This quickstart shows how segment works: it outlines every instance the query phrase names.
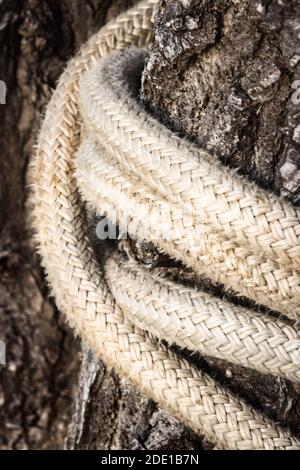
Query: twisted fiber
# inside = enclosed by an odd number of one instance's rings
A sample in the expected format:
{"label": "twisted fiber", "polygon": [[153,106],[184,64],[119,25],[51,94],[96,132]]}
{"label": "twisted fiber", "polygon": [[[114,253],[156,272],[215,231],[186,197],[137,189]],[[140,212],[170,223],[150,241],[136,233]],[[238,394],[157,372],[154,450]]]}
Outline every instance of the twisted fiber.
{"label": "twisted fiber", "polygon": [[126,73],[130,73],[134,67],[131,61],[136,60],[133,53],[124,65],[121,58],[113,61],[105,68],[99,64],[85,76],[80,93],[81,111],[88,121],[88,126],[105,133],[106,139],[118,148],[119,152],[113,156],[120,161],[122,166],[133,172],[148,185],[163,194],[171,201],[183,206],[184,213],[195,212],[205,225],[210,225],[231,239],[235,239],[239,245],[244,244],[252,248],[254,252],[261,252],[268,256],[279,257],[281,264],[285,263],[299,267],[300,255],[300,211],[287,202],[260,189],[255,185],[219,163],[218,159],[192,144],[176,136],[153,118],[145,113],[135,97],[132,88],[137,86],[135,80],[126,80]]}
{"label": "twisted fiber", "polygon": [[[101,211],[117,222],[124,229],[129,225],[131,235],[141,239],[148,239],[175,258],[179,259],[203,276],[208,276],[216,282],[225,284],[229,288],[255,300],[259,303],[264,303],[275,310],[279,310],[292,318],[296,317],[300,311],[300,301],[299,276],[298,272],[279,265],[270,260],[263,260],[259,254],[253,255],[243,247],[239,247],[231,240],[223,240],[218,233],[203,232],[203,224],[198,224],[195,220],[179,210],[176,205],[169,202],[143,184],[133,175],[129,177],[121,174],[117,166],[110,162],[114,148],[106,144],[102,152],[97,144],[88,137],[83,139],[77,155],[77,181],[85,200],[89,202],[94,209],[101,207]],[[167,239],[163,238],[167,234]]]}
{"label": "twisted fiber", "polygon": [[222,359],[226,358],[230,362],[247,367],[253,368],[263,373],[277,374],[296,382],[300,382],[300,339],[295,329],[283,322],[240,307],[234,306],[229,303],[216,298],[208,294],[184,287],[161,278],[158,271],[151,274],[140,267],[134,262],[127,262],[118,254],[108,260],[105,267],[106,278],[113,296],[128,318],[133,321],[136,325],[146,329],[158,338],[165,339],[169,342]]}
{"label": "twisted fiber", "polygon": [[76,58],[72,60],[62,77],[49,105],[40,135],[36,158],[32,168],[34,184],[34,223],[42,259],[59,308],[65,312],[70,323],[92,348],[121,373],[128,377],[144,392],[165,406],[194,429],[203,433],[220,447],[232,449],[300,449],[299,441],[227,391],[208,376],[195,369],[172,352],[150,339],[148,334],[135,327],[125,319],[108,289],[94,256],[88,240],[74,173],[74,155],[80,140],[80,117],[78,107],[78,82],[84,71],[90,68],[91,64],[115,49],[123,49],[131,45],[140,46],[147,44],[153,3],[148,1],[134,8],[103,29],[89,41]]}
{"label": "twisted fiber", "polygon": [[[101,145],[107,146],[109,156],[122,163],[120,173],[131,172],[130,179],[138,172],[134,168],[135,159],[145,163],[143,168],[140,164],[141,178],[149,183],[149,190],[153,188],[157,165],[161,162],[166,153],[169,161],[172,155],[176,163],[181,160],[181,152],[177,157],[175,151],[180,145],[174,147],[173,142],[176,138],[145,113],[130,94],[130,84],[136,80],[128,80],[127,75],[134,76],[135,69],[139,68],[143,53],[130,51],[127,58],[117,57],[112,61],[98,64],[84,77],[80,90],[80,101],[85,127],[100,131]],[[274,257],[269,255],[259,247],[255,250],[255,245],[243,243],[243,238],[237,240],[238,226],[236,232],[236,236],[228,239],[220,230],[216,231],[203,212],[195,215],[202,227],[195,244],[196,250],[188,246],[182,246],[183,256],[192,258],[188,264],[202,274],[204,269],[212,279],[237,290],[241,294],[249,296],[259,303],[265,297],[266,306],[277,309],[294,318],[299,314],[300,287],[299,268],[294,266],[292,262],[287,263],[284,253],[278,252]],[[191,240],[193,228],[187,215],[192,212],[188,210],[189,203],[180,210],[181,189],[186,186],[191,201],[197,199],[199,208],[202,199],[207,203],[215,187],[229,195],[228,199],[240,198],[244,186],[254,194],[247,201],[251,213],[265,212],[268,196],[273,205],[282,206],[286,213],[296,210],[292,206],[273,195],[269,195],[240,177],[234,172],[226,169],[213,162],[206,166],[204,156],[198,164],[192,151],[190,160],[197,165],[197,177],[195,186],[190,190],[186,172],[171,195],[161,190],[160,195],[171,204],[177,196],[177,203],[174,207],[175,217],[174,227],[178,228],[178,213],[182,213],[182,219],[187,220],[187,227]],[[209,204],[207,214],[214,214],[225,207],[221,200],[219,209],[218,200]],[[232,184],[230,190],[223,180],[223,171],[228,180],[232,176]],[[152,159],[158,162],[152,173],[149,169]],[[203,186],[205,190],[204,195],[197,191],[197,185]],[[168,181],[173,180],[172,170],[166,173]],[[150,138],[153,150],[148,151],[147,144]],[[99,161],[99,168],[102,163],[109,177],[107,165]],[[160,151],[164,144],[167,148],[160,157]],[[84,195],[89,199],[97,196],[91,192],[90,196]],[[154,143],[154,131],[159,135]],[[268,215],[271,219],[274,215],[274,210]],[[200,235],[202,239],[202,252],[199,240]],[[180,169],[177,164],[177,173],[180,177]],[[123,155],[124,147],[130,149]],[[128,189],[128,182],[124,181],[124,186]],[[164,183],[158,185],[158,193]],[[265,239],[271,244],[271,240],[265,235]],[[231,215],[227,213],[227,217],[233,217],[231,209]],[[132,186],[135,192],[136,181]],[[172,243],[166,251],[170,252]],[[97,191],[101,193],[101,184]],[[129,148],[128,140],[133,145]],[[167,230],[172,231],[172,224]],[[201,264],[196,257],[201,257]],[[242,251],[243,246],[248,251]],[[224,246],[225,241],[229,242]]]}

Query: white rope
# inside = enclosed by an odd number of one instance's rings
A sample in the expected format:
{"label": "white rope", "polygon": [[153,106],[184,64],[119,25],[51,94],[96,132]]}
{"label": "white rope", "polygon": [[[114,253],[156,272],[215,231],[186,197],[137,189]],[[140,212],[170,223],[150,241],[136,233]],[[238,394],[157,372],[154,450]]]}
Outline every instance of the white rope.
{"label": "white rope", "polygon": [[161,278],[157,273],[150,273],[140,268],[133,262],[126,262],[118,255],[106,262],[106,277],[111,291],[118,304],[126,314],[129,319],[138,326],[149,331],[155,336],[194,351],[199,351],[204,354],[226,360],[238,365],[252,368],[264,373],[276,374],[296,382],[300,381],[299,355],[300,339],[295,329],[283,322],[261,314],[233,305],[202,292],[187,288]]}
{"label": "white rope", "polygon": [[[151,337],[146,330],[157,334],[161,325],[154,320],[162,309],[167,322],[174,313],[179,326],[173,335],[164,325],[164,337],[181,345],[198,345],[206,327],[203,350],[214,350],[208,339],[209,333],[216,336],[215,354],[225,354],[220,335],[225,334],[230,360],[252,367],[256,365],[249,351],[257,346],[260,371],[277,373],[297,381],[299,377],[296,365],[298,338],[295,329],[282,322],[234,307],[229,312],[227,303],[158,279],[117,257],[108,261],[105,272],[111,291],[98,265],[86,233],[86,225],[77,188],[78,184],[86,201],[103,212],[120,214],[122,207],[131,210],[133,233],[141,233],[142,219],[136,218],[135,209],[143,210],[155,201],[153,214],[159,217],[162,204],[177,235],[173,241],[158,240],[159,245],[197,270],[256,300],[263,300],[287,314],[289,304],[299,313],[299,283],[296,257],[299,257],[299,214],[292,206],[258,189],[216,163],[214,159],[185,141],[181,141],[145,114],[131,95],[136,75],[135,68],[126,66],[129,57],[139,67],[142,53],[132,52],[124,56],[112,56],[107,62],[103,57],[130,46],[141,47],[148,43],[154,0],[136,6],[105,27],[88,42],[64,73],[48,107],[39,140],[37,154],[32,170],[34,183],[33,214],[39,249],[58,307],[65,312],[70,323],[96,353],[121,374],[130,379],[140,390],[160,403],[195,430],[203,434],[220,448],[237,449],[300,449],[298,440],[216,382]],[[247,351],[245,358],[234,346],[234,333],[226,330],[230,323],[236,328],[238,339],[243,340]],[[213,304],[211,317],[218,318],[221,333],[212,327],[207,308]],[[195,217],[201,213],[204,235],[201,244]],[[250,345],[242,335],[253,330],[254,344]],[[218,247],[212,255],[204,250]],[[77,167],[75,175],[74,160],[77,151]],[[176,208],[183,208],[176,219]],[[141,322],[146,312],[152,314]],[[185,335],[187,323],[191,327]],[[266,340],[259,341],[260,333]],[[208,267],[213,258],[215,265]]]}

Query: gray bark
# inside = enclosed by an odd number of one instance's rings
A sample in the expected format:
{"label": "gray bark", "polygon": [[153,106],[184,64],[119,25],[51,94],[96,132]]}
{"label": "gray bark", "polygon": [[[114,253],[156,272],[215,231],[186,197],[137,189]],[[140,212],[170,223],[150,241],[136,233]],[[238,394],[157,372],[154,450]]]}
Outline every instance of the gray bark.
{"label": "gray bark", "polygon": [[66,449],[123,449],[140,450],[201,449],[201,439],[182,425],[178,420],[158,408],[154,402],[142,396],[127,383],[106,367],[104,363],[94,358],[90,350],[84,348],[82,364],[79,381],[78,393],[66,443]]}
{"label": "gray bark", "polygon": [[300,2],[296,0],[271,1],[223,0],[216,2],[208,0],[171,0],[161,2],[155,25],[155,37],[143,79],[143,96],[147,108],[171,128],[195,141],[216,155],[226,164],[239,168],[241,172],[262,185],[282,193],[295,202],[299,199],[300,184],[299,175],[300,158],[299,149],[300,140],[299,133],[300,126],[299,95],[292,86],[299,87],[300,69],[300,48],[298,34],[300,22]]}

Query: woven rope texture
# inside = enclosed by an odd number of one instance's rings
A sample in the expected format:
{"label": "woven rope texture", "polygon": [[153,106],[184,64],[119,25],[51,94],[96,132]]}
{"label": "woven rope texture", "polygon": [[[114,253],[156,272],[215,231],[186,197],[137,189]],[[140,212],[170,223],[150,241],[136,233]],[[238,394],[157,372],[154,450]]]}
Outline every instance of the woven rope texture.
{"label": "woven rope texture", "polygon": [[[299,212],[281,199],[260,190],[231,171],[219,165],[215,159],[186,141],[179,139],[145,113],[136,100],[137,80],[146,52],[135,49],[120,55],[116,51],[147,46],[151,32],[151,18],[156,1],[145,1],[123,14],[92,37],[67,67],[49,104],[40,134],[36,156],[31,167],[34,189],[32,199],[34,224],[38,246],[57,305],[66,315],[70,324],[91,348],[144,393],[151,397],[196,431],[203,434],[220,449],[300,449],[300,441],[266,417],[158,341],[153,336],[249,367],[299,381],[299,335],[291,323],[234,306],[201,292],[179,286],[159,277],[157,273],[143,272],[140,267],[116,253],[107,263],[103,273],[96,260],[89,240],[80,194],[89,205],[111,216],[115,214],[122,227],[122,211],[127,210],[133,235],[145,235],[162,249],[203,275],[253,299],[296,319],[299,314],[299,279],[300,235]],[[168,231],[169,237],[158,236],[151,225],[144,234],[144,220],[152,215],[160,235]]]}

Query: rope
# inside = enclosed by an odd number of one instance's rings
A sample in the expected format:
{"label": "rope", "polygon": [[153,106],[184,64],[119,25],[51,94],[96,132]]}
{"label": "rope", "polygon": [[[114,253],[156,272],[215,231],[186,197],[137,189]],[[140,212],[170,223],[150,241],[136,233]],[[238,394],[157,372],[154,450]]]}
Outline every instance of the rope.
{"label": "rope", "polygon": [[198,292],[194,289],[189,289],[161,278],[158,273],[150,273],[141,269],[133,262],[126,262],[119,255],[108,260],[106,267],[106,278],[113,296],[128,318],[139,327],[146,329],[159,339],[165,339],[171,344],[173,343],[207,355],[227,360],[233,363],[247,367],[253,368],[263,373],[272,373],[289,379],[295,382],[300,382],[299,354],[300,340],[295,329],[281,321],[275,321],[270,317],[235,306],[202,292]]}
{"label": "rope", "polygon": [[[133,211],[152,207],[161,233],[165,229],[163,217],[167,213],[172,235],[168,241],[158,236],[157,245],[196,270],[256,300],[263,298],[284,313],[297,312],[299,291],[297,260],[299,256],[299,215],[292,206],[244,181],[232,172],[218,165],[204,152],[177,138],[145,114],[132,96],[131,82],[136,85],[136,75],[144,53],[135,51],[119,56],[111,52],[132,47],[142,47],[148,44],[154,0],[139,4],[106,26],[89,41],[68,65],[49,104],[40,134],[36,157],[31,168],[34,184],[33,201],[33,218],[40,255],[59,309],[66,313],[69,323],[91,348],[122,375],[196,431],[203,434],[221,449],[300,449],[300,441],[248,405],[210,377],[155,340],[152,335],[196,349],[227,357],[234,362],[285,376],[298,382],[299,374],[296,367],[299,342],[296,330],[287,323],[247,311],[201,293],[186,289],[161,279],[154,273],[143,273],[140,268],[116,255],[106,263],[104,275],[97,262],[87,235],[79,189],[86,202],[106,213],[119,215],[123,208],[130,212],[133,233],[140,235],[143,219]],[[215,345],[209,343],[209,335],[215,336]],[[251,356],[256,347],[258,362]],[[211,255],[216,265],[210,267]],[[155,235],[148,231],[149,240]],[[209,246],[213,254],[206,252]]]}
{"label": "rope", "polygon": [[[174,135],[162,125],[145,113],[132,94],[137,80],[128,81],[128,76],[134,76],[134,69],[138,70],[145,54],[129,50],[127,57],[120,56],[109,62],[102,61],[85,76],[80,89],[80,104],[85,127],[99,134],[99,140],[108,152],[95,151],[94,158],[85,148],[79,165],[94,166],[87,184],[88,170],[78,174],[81,186],[93,184],[93,190],[84,192],[85,199],[102,209],[105,202],[110,205],[110,210],[121,214],[125,209],[135,233],[140,238],[146,238],[158,244],[162,249],[194,269],[198,274],[206,276],[260,303],[262,298],[267,306],[294,318],[300,314],[300,281],[299,270],[288,258],[285,248],[295,244],[291,250],[295,253],[299,251],[300,213],[290,204],[259,189],[255,185],[218,163],[217,159]],[[153,224],[147,224],[147,233],[144,232],[145,214],[149,213],[151,207]],[[160,225],[163,237],[158,237],[157,233]],[[165,233],[169,234],[168,241],[163,238]],[[260,235],[252,238],[251,233]],[[247,240],[244,232],[250,236]],[[278,240],[272,243],[276,235]]]}

